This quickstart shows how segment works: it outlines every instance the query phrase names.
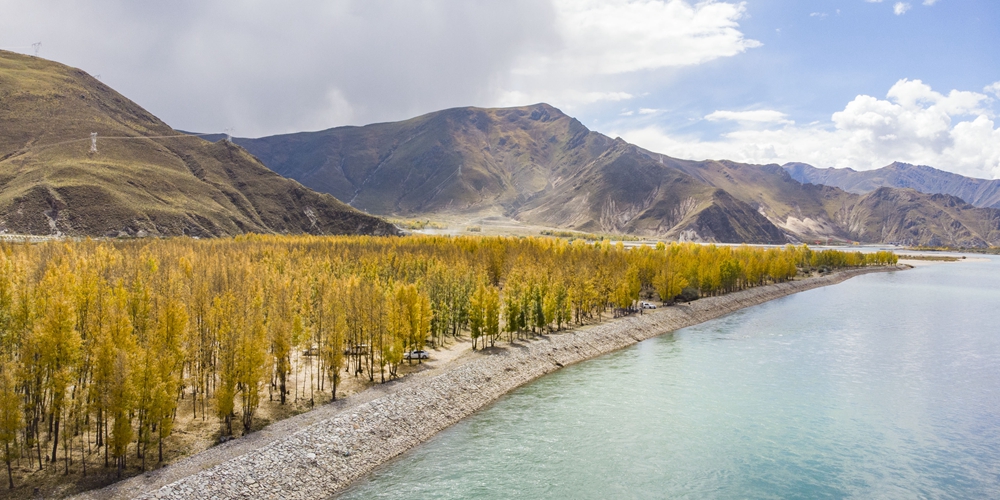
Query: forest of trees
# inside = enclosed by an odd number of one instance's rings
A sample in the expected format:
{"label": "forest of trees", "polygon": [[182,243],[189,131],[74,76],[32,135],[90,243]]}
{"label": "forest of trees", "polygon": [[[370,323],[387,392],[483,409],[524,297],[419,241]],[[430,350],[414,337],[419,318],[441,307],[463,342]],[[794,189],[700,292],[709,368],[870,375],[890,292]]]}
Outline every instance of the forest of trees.
{"label": "forest of trees", "polygon": [[12,463],[85,475],[96,466],[121,474],[127,467],[142,470],[163,459],[163,442],[171,436],[180,411],[204,420],[217,418],[223,435],[250,432],[262,401],[284,404],[292,393],[314,404],[335,399],[342,377],[364,377],[375,383],[395,378],[407,351],[446,344],[451,338],[469,335],[476,349],[632,311],[641,295],[671,302],[679,296],[711,296],[793,278],[800,270],[895,264],[893,253],[813,251],[805,246],[766,248],[679,244],[635,247],[548,238],[463,237],[328,237],[248,236],[231,239],[50,242],[38,244],[0,243],[0,448],[13,489]]}

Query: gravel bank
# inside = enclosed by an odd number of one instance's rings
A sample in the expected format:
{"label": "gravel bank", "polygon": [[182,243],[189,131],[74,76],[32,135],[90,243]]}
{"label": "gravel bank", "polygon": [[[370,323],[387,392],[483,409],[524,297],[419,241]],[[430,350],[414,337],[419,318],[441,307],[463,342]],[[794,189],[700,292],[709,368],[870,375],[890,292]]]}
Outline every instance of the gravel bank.
{"label": "gravel bank", "polygon": [[152,473],[83,494],[77,498],[138,498],[155,499],[220,498],[327,498],[384,463],[489,404],[508,391],[569,364],[589,359],[658,335],[713,319],[737,310],[805,290],[835,284],[861,274],[890,270],[882,268],[845,271],[823,277],[767,286],[662,309],[654,313],[624,318],[581,330],[539,337],[534,340],[470,355],[429,377],[414,375],[380,390],[371,389],[354,397],[275,424],[262,431],[193,456]]}

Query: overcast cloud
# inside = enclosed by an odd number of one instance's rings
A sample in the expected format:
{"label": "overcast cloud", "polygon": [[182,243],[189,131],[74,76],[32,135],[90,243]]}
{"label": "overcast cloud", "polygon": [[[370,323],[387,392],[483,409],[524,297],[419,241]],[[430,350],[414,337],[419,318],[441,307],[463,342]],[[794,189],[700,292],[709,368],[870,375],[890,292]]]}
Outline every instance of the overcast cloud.
{"label": "overcast cloud", "polygon": [[[797,2],[661,0],[306,0],[291,2],[252,0],[182,0],[169,2],[38,0],[0,0],[0,47],[31,54],[31,43],[42,41],[40,56],[85,69],[177,128],[250,137],[404,119],[444,108],[462,106],[511,106],[547,102],[584,121],[588,126],[673,156],[760,162],[806,161],[822,167],[876,168],[897,160],[925,164],[969,175],[1000,177],[1000,129],[996,123],[1000,86],[995,47],[998,7],[993,1],[908,3],[903,13],[889,0],[852,0],[827,13]],[[931,90],[931,77],[966,89],[943,94]]]}
{"label": "overcast cloud", "polygon": [[569,109],[594,102],[627,100],[634,96],[608,75],[695,64],[737,54],[760,44],[743,38],[736,23],[745,11],[743,3],[627,0],[556,0],[552,3],[534,0],[359,0],[279,2],[234,0],[159,2],[110,1],[95,3],[43,1],[0,1],[0,47],[22,46],[42,40],[41,56],[86,69],[176,127],[209,132],[230,128],[245,137],[401,119],[446,107],[516,105],[545,101]]}
{"label": "overcast cloud", "polygon": [[0,47],[42,40],[42,56],[86,69],[178,128],[212,131],[233,127],[239,135],[254,136],[398,119],[448,106],[490,103],[499,92],[513,64],[526,50],[539,51],[556,42],[552,33],[555,9],[541,1],[505,0],[476,2],[416,0],[270,2],[246,0],[155,2],[111,1],[98,3],[43,1],[1,3]]}

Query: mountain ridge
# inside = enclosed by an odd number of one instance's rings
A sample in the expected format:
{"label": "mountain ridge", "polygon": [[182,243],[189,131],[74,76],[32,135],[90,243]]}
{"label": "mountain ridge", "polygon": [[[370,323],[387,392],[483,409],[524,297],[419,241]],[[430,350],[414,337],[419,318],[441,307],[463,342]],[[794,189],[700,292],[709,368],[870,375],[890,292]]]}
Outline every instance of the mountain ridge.
{"label": "mountain ridge", "polygon": [[865,171],[858,171],[848,168],[817,168],[804,163],[793,162],[781,166],[800,182],[834,186],[856,194],[866,194],[882,187],[911,188],[927,194],[947,194],[956,196],[977,207],[1000,208],[1000,179],[992,180],[968,177],[927,166],[896,162],[878,169]]}
{"label": "mountain ridge", "polygon": [[[660,174],[656,161],[626,142],[596,133],[552,106],[543,104],[511,108],[452,108],[403,121],[251,139],[233,138],[274,170],[315,189],[331,193],[370,213],[401,216],[441,212],[505,214],[535,224],[601,232],[634,232],[682,238],[717,239],[720,234],[728,242],[784,243],[784,235],[739,200],[710,195],[715,190],[678,171],[687,187],[673,190],[665,199],[657,188]],[[654,212],[684,214],[668,230],[650,230],[663,222],[651,218]],[[585,177],[604,179],[580,192]],[[690,189],[701,202],[692,204],[682,194]],[[714,206],[714,210],[699,218],[694,215]],[[616,173],[615,168],[629,168],[628,174]]]}
{"label": "mountain ridge", "polygon": [[[958,246],[983,246],[1000,244],[1000,228],[995,211],[968,206],[963,202],[915,192],[873,192],[857,195],[836,187],[799,182],[781,165],[754,165],[722,160],[695,161],[672,158],[590,130],[576,120],[546,103],[512,108],[451,108],[402,121],[249,139],[233,139],[273,169],[317,190],[330,192],[371,213],[407,217],[440,214],[502,214],[530,224],[589,232],[624,233],[672,239],[733,243],[848,242],[927,244],[936,242]],[[912,213],[890,213],[889,206]]]}

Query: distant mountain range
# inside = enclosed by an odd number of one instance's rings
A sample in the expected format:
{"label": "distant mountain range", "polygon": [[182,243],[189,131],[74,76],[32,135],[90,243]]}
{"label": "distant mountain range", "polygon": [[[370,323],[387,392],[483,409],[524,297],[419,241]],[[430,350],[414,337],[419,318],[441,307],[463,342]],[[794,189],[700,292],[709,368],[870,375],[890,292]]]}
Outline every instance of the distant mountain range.
{"label": "distant mountain range", "polygon": [[848,168],[829,168],[821,169],[802,163],[789,163],[783,166],[793,178],[803,183],[821,184],[838,187],[847,191],[860,194],[871,192],[881,187],[911,188],[924,193],[954,195],[977,207],[985,207],[1000,208],[1000,180],[991,180],[972,178],[944,171],[927,166],[920,166],[896,162],[882,168],[868,171],[858,171]]}
{"label": "distant mountain range", "polygon": [[[34,57],[0,51],[0,232],[84,236],[169,235],[218,236],[244,233],[393,234],[399,230],[382,220],[362,213],[325,194],[319,193],[274,173],[237,145],[225,142],[213,143],[177,132],[142,108],[79,69]],[[91,152],[91,133],[97,132],[97,152]]]}
{"label": "distant mountain range", "polygon": [[[528,223],[591,232],[624,233],[702,241],[763,243],[847,241],[962,246],[1000,245],[1000,210],[974,207],[956,196],[923,193],[913,189],[885,187],[856,194],[834,186],[803,183],[779,165],[754,165],[725,161],[690,161],[676,159],[588,130],[584,125],[547,104],[499,109],[457,108],[432,113],[404,121],[249,139],[233,139],[272,169],[318,191],[327,192],[375,215],[421,216],[445,213],[506,215]],[[809,169],[788,167],[797,174]]]}

